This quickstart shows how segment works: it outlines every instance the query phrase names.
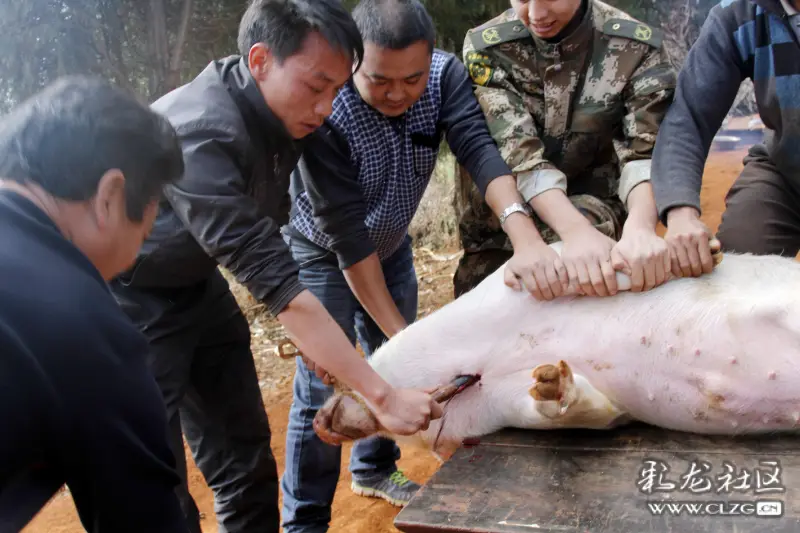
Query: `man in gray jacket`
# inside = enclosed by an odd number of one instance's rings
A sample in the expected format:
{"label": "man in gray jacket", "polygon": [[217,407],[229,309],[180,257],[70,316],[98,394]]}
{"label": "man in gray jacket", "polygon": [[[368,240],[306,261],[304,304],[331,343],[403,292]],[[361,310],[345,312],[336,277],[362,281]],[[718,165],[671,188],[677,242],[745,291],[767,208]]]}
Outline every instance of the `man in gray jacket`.
{"label": "man in gray jacket", "polygon": [[278,229],[288,218],[289,178],[305,143],[329,115],[335,93],[352,75],[355,58],[363,58],[363,45],[357,27],[338,0],[254,0],[242,18],[239,36],[240,55],[212,62],[194,80],[159,99],[152,107],[171,121],[181,142],[186,170],[183,180],[166,188],[154,228],[132,268],[111,284],[118,302],[150,342],[149,363],[164,396],[171,424],[172,445],[184,480],[179,495],[192,532],[200,533],[199,514],[187,488],[181,427],[198,466],[214,493],[220,532],[279,532],[277,467],[270,450],[270,431],[251,354],[249,327],[217,266],[222,265],[280,320],[305,356],[338,380],[362,393],[385,427],[407,434],[417,432],[442,412],[426,392],[393,389],[371,369],[317,299],[298,281],[298,268]]}
{"label": "man in gray jacket", "polygon": [[734,100],[742,80],[749,78],[753,81],[760,116],[767,129],[764,142],[753,146],[744,160],[744,169],[726,196],[726,208],[717,236],[724,250],[760,254],[777,254],[793,257],[800,251],[800,17],[798,0],[724,0],[712,9],[680,72],[675,100],[660,129],[655,148],[652,180],[659,216],[668,229],[665,237],[671,248],[672,270],[676,275],[695,276],[710,272],[713,266],[708,244],[709,230],[700,220],[700,190],[705,161],[712,141]]}

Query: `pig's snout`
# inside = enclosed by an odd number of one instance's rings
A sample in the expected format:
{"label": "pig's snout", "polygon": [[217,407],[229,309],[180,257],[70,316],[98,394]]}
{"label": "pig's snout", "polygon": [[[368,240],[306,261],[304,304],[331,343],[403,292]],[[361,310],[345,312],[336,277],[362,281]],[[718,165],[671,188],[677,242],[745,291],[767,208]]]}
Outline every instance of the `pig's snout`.
{"label": "pig's snout", "polygon": [[376,434],[380,429],[377,419],[362,401],[350,393],[337,393],[326,401],[322,408],[317,413],[313,422],[313,427],[320,439],[329,444],[338,445],[347,440],[356,440]]}

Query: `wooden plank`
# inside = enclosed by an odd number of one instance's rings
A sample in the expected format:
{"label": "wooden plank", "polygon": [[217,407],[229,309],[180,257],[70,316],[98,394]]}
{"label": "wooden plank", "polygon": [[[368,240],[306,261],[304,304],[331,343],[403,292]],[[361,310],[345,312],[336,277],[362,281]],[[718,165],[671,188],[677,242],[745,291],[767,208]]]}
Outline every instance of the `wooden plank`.
{"label": "wooden plank", "polygon": [[[394,526],[406,533],[426,533],[452,531],[491,533],[545,532],[550,533],[722,533],[766,531],[784,533],[800,531],[800,459],[795,451],[800,449],[799,436],[750,438],[708,437],[637,426],[609,432],[577,431],[502,431],[483,439],[479,445],[459,449],[397,516]],[[781,506],[779,517],[767,517],[762,514],[775,512]],[[673,514],[661,503],[672,503]],[[669,469],[658,478],[661,467]],[[693,507],[682,506],[678,503],[692,503]],[[675,484],[667,491],[667,483]]]}
{"label": "wooden plank", "polygon": [[482,445],[529,447],[543,447],[565,449],[615,449],[624,450],[631,449],[669,451],[679,451],[688,450],[706,453],[761,453],[765,451],[772,453],[798,453],[800,449],[800,434],[788,434],[780,436],[746,435],[733,437],[729,436],[700,435],[688,433],[668,431],[652,426],[637,423],[611,431],[587,430],[537,431],[506,429],[487,436],[478,442]]}

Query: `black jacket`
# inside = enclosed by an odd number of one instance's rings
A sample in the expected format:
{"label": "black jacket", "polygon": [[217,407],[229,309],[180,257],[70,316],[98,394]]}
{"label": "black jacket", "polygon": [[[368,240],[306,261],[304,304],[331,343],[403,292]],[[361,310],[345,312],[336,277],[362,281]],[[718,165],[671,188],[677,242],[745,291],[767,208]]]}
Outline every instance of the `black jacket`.
{"label": "black jacket", "polygon": [[122,283],[142,288],[188,286],[206,280],[220,264],[224,267],[274,314],[279,313],[303,288],[296,277],[298,269],[280,232],[280,226],[287,222],[290,203],[288,192],[290,176],[300,156],[303,142],[294,140],[271,112],[243,60],[238,55],[212,62],[192,81],[157,100],[151,107],[169,119],[181,139],[186,169],[185,175],[177,184],[167,187],[157,220],[132,269],[118,280]]}

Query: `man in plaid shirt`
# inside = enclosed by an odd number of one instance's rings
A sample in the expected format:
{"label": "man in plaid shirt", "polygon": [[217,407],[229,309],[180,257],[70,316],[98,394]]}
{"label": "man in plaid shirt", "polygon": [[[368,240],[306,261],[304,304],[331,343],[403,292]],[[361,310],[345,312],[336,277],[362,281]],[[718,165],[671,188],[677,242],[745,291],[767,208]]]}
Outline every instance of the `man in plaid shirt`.
{"label": "man in plaid shirt", "polygon": [[[435,26],[418,0],[363,0],[352,13],[366,43],[363,66],[338,94],[329,120],[305,151],[292,177],[293,215],[283,232],[300,267],[300,279],[322,302],[355,344],[357,338],[368,357],[379,345],[416,319],[417,285],[408,229],[432,175],[442,138],[446,139],[458,162],[465,167],[510,236],[516,252],[506,267],[506,282],[520,290],[519,278],[538,299],[559,296],[565,279],[547,280],[540,265],[554,254],[541,239],[517,189],[516,183],[491,137],[464,65],[454,56],[434,48]],[[282,481],[284,495],[283,526],[286,533],[326,531],[331,517],[330,509],[340,471],[340,448],[323,443],[312,430],[313,416],[332,392],[299,357],[287,437],[286,472]],[[361,495],[381,497],[398,506],[406,504],[420,486],[406,478],[395,466],[400,452],[394,441],[369,437],[354,444],[351,460],[352,490]]]}

